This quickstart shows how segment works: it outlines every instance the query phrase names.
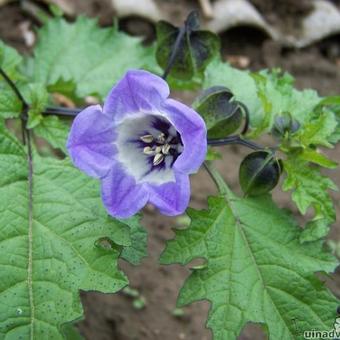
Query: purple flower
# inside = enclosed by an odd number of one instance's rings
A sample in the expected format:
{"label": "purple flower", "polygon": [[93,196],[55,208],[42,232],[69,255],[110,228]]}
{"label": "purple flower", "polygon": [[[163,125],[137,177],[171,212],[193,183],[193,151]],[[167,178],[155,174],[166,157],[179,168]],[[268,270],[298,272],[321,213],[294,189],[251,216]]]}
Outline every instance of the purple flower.
{"label": "purple flower", "polygon": [[190,191],[189,174],[196,172],[204,160],[207,148],[206,129],[203,119],[193,110],[180,102],[168,98],[169,88],[166,82],[157,76],[143,70],[130,70],[110,92],[103,107],[96,105],[86,107],[74,120],[68,140],[67,147],[74,164],[89,176],[100,178],[101,182],[102,199],[107,210],[112,216],[123,218],[131,216],[137,212],[148,202],[153,203],[164,215],[175,215],[183,213],[189,203]]}

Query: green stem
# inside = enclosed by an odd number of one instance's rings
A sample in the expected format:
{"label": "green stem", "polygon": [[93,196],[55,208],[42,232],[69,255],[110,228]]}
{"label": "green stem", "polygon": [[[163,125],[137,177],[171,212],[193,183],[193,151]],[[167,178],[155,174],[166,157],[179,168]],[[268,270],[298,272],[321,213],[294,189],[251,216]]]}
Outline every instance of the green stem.
{"label": "green stem", "polygon": [[213,165],[212,162],[206,161],[205,160],[204,165],[204,166],[210,176],[214,182],[220,194],[224,196],[230,197],[235,196],[225,182],[221,175],[216,169]]}

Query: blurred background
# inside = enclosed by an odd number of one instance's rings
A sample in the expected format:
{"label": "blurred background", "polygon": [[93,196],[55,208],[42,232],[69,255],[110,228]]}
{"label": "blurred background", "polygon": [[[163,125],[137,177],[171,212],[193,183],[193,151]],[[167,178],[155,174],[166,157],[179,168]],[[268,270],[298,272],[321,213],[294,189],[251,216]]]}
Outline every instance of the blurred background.
{"label": "blurred background", "polygon": [[[81,14],[96,17],[102,26],[110,26],[115,19],[120,29],[132,35],[141,36],[145,44],[152,44],[155,39],[155,22],[164,19],[176,25],[181,25],[188,13],[195,8],[200,12],[203,27],[217,32],[222,40],[222,58],[236,68],[256,70],[264,68],[280,67],[295,76],[297,88],[314,88],[322,95],[340,94],[340,0],[329,1],[325,0],[181,0],[54,0],[28,1],[0,0],[0,39],[23,53],[29,53],[36,40],[35,27],[41,25],[41,14],[48,14],[48,6],[52,3],[60,7],[70,20]],[[172,227],[182,227],[187,221],[183,218],[166,218],[147,206],[143,223],[149,234],[149,255],[138,268],[123,262],[121,266],[130,279],[131,286],[115,296],[92,292],[82,293],[86,319],[77,324],[84,338],[94,340],[155,340],[211,340],[211,332],[204,326],[209,308],[208,302],[196,303],[184,309],[177,309],[175,301],[180,287],[190,272],[188,268],[175,265],[160,267],[157,259],[164,248],[166,240],[173,237]],[[218,167],[233,190],[240,192],[238,181],[238,168],[242,159],[249,151],[237,146],[222,147],[223,161],[219,161]],[[192,180],[192,207],[203,209],[206,205],[206,195],[215,193],[214,187],[207,175],[201,170]],[[335,192],[333,196],[336,207],[338,219],[331,231],[328,241],[335,246],[340,240],[340,195]],[[244,329],[239,339],[266,339],[266,335],[259,326],[251,325]],[[289,207],[298,216],[297,210],[290,202],[289,195],[276,189],[273,196],[280,207]],[[340,297],[340,277],[338,273],[328,282],[331,289]],[[195,95],[193,92],[176,93],[172,95],[190,105]],[[340,162],[340,147],[326,152],[333,159]],[[339,170],[326,173],[340,186]]]}

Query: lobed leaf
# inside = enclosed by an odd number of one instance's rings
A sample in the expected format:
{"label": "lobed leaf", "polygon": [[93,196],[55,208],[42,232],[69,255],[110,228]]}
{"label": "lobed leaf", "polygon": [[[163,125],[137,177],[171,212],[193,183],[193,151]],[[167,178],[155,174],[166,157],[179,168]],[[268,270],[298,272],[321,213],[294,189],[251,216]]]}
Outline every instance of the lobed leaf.
{"label": "lobed leaf", "polygon": [[[79,290],[98,290],[104,292],[115,292],[127,284],[127,280],[117,267],[117,260],[124,246],[131,246],[129,226],[108,216],[101,203],[97,182],[83,175],[68,162],[34,156],[33,173],[33,200],[30,200],[28,180],[28,167],[25,149],[5,131],[0,131],[0,195],[2,199],[0,207],[0,269],[2,273],[0,283],[0,337],[12,339],[63,339],[62,324],[82,317],[82,309],[79,297]],[[111,249],[102,249],[95,246],[97,240],[103,237],[110,239],[113,245]]]}
{"label": "lobed leaf", "polygon": [[140,216],[135,216],[124,221],[124,223],[128,225],[130,228],[131,245],[124,247],[121,254],[121,258],[131,263],[132,264],[136,265],[140,264],[143,258],[147,256],[147,233],[145,229],[141,226],[140,221]]}
{"label": "lobed leaf", "polygon": [[[310,167],[308,163],[298,158],[291,157],[283,161],[285,170],[287,174],[282,187],[284,191],[292,190],[292,198],[302,215],[305,215],[309,207],[314,207],[315,219],[326,219],[323,223],[330,224],[335,221],[335,209],[331,198],[329,195],[328,190],[337,190],[337,186],[327,177],[321,175],[318,169]],[[326,236],[324,232],[322,236]]]}
{"label": "lobed leaf", "polygon": [[270,339],[302,339],[302,331],[312,329],[331,330],[336,316],[337,301],[314,274],[318,271],[333,271],[337,263],[331,255],[322,250],[322,242],[316,242],[300,245],[299,238],[301,232],[293,218],[276,206],[268,196],[254,198],[241,199],[229,193],[227,197],[210,197],[208,201],[209,209],[201,211],[190,209],[188,213],[192,221],[190,227],[184,230],[177,230],[175,239],[169,242],[161,260],[165,264],[175,263],[186,264],[197,258],[203,258],[207,261],[204,266],[194,269],[181,290],[178,301],[179,306],[205,299],[210,301],[211,305],[207,325],[213,331],[215,340],[227,340],[236,339],[247,322],[261,323],[266,329]]}
{"label": "lobed leaf", "polygon": [[60,90],[61,80],[67,87],[65,93],[69,91],[70,82],[76,83],[76,95],[81,98],[90,95],[97,95],[101,98],[105,97],[114,83],[121,78],[128,69],[139,68],[153,69],[157,67],[154,57],[154,47],[143,47],[139,38],[131,37],[124,33],[118,32],[116,28],[99,28],[95,20],[84,17],[78,17],[74,23],[69,23],[61,18],[55,18],[47,22],[38,32],[38,42],[34,50],[34,57],[32,75],[35,82],[40,82],[50,87],[57,84]]}
{"label": "lobed leaf", "polygon": [[337,123],[336,119],[333,113],[329,111],[323,111],[315,117],[311,117],[309,121],[305,123],[302,129],[296,134],[295,139],[303,146],[315,145],[319,145],[327,147],[332,147],[329,141],[330,138],[336,129]]}

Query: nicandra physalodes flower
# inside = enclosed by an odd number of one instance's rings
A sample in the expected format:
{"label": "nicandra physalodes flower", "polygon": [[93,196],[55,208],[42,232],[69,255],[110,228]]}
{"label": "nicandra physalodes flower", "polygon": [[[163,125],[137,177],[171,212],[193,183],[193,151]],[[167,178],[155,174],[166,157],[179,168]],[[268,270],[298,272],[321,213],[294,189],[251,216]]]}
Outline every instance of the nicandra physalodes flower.
{"label": "nicandra physalodes flower", "polygon": [[102,199],[107,210],[112,216],[123,218],[131,216],[137,212],[148,202],[153,203],[164,215],[175,215],[183,213],[188,205],[190,194],[189,174],[196,172],[204,160],[207,147],[205,122],[194,110],[179,102],[169,98],[169,87],[162,78],[143,70],[130,70],[126,74],[109,93],[103,107],[97,105],[89,106],[77,115],[73,123],[68,140],[67,147],[74,164],[88,175],[101,179]]}

